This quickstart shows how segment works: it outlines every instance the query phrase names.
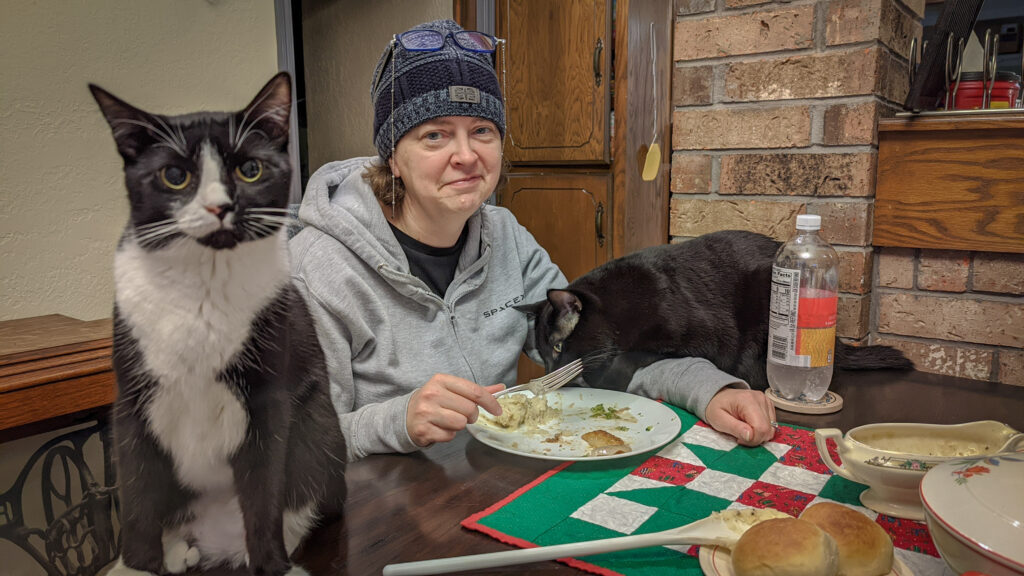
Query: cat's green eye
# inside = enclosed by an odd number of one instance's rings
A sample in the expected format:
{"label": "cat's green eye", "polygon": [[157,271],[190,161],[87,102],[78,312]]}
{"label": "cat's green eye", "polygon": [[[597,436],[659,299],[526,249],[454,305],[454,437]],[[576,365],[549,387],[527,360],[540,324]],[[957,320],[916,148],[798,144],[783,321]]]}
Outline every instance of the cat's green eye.
{"label": "cat's green eye", "polygon": [[191,180],[191,174],[187,171],[176,166],[168,166],[161,169],[160,174],[161,179],[164,185],[173,190],[181,190],[188,186]]}
{"label": "cat's green eye", "polygon": [[238,177],[245,182],[250,183],[254,182],[260,178],[262,174],[262,163],[256,159],[248,159],[236,168],[235,172]]}
{"label": "cat's green eye", "polygon": [[563,347],[562,343],[557,343],[553,345],[553,349],[555,353],[559,353],[559,355],[562,351]]}

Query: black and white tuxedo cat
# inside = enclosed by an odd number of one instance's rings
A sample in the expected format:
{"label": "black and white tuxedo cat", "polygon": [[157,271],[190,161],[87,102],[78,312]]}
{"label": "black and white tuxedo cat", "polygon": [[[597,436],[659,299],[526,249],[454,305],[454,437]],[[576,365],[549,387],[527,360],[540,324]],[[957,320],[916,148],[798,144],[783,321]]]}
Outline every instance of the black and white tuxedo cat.
{"label": "black and white tuxedo cat", "polygon": [[287,149],[291,91],[289,75],[282,73],[272,78],[245,109],[234,113],[198,113],[171,117],[138,110],[96,86],[89,86],[112,130],[123,163],[131,216],[115,253],[114,363],[120,391],[114,409],[115,451],[121,498],[122,556],[110,574],[180,573],[194,566],[248,566],[252,574],[303,574],[288,558],[319,517],[340,513],[345,494],[345,444],[328,392],[324,359],[308,309],[290,281],[286,233],[288,195],[291,171]]}

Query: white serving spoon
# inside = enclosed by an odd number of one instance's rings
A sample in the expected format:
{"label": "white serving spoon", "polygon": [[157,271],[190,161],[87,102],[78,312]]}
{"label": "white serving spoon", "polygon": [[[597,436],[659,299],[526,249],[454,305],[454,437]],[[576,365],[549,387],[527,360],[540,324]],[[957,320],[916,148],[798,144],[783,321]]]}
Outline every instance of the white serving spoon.
{"label": "white serving spoon", "polygon": [[772,518],[790,517],[776,510],[751,508],[717,512],[706,518],[681,527],[660,532],[533,548],[388,565],[383,568],[383,576],[422,576],[513,565],[571,557],[584,556],[653,546],[682,545],[719,546],[731,548],[745,531],[758,522]]}

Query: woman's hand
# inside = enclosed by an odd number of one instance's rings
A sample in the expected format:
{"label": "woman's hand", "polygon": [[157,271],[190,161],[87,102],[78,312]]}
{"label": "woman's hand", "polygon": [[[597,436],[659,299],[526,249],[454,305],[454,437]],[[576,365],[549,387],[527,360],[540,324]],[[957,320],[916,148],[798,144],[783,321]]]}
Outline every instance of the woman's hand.
{"label": "woman's hand", "polygon": [[716,430],[734,436],[740,444],[748,446],[757,446],[769,440],[774,436],[776,423],[775,407],[763,392],[731,388],[722,388],[710,401],[705,411],[705,421]]}
{"label": "woman's hand", "polygon": [[436,374],[422,387],[413,393],[408,405],[406,417],[406,425],[410,438],[419,446],[424,447],[436,442],[446,442],[452,440],[456,433],[477,420],[480,406],[495,415],[501,414],[501,407],[493,395],[504,388],[503,383],[484,387],[468,380],[447,374]]}

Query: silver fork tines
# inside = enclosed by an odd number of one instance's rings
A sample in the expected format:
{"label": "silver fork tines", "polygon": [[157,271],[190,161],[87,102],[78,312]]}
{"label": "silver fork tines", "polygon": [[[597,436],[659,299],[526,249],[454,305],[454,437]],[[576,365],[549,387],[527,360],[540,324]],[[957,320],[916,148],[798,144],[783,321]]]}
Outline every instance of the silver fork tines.
{"label": "silver fork tines", "polygon": [[569,383],[582,373],[583,369],[582,359],[578,359],[552,372],[523,384],[517,385],[498,392],[493,396],[497,397],[514,392],[525,390],[529,390],[535,395],[541,395],[555,390]]}

